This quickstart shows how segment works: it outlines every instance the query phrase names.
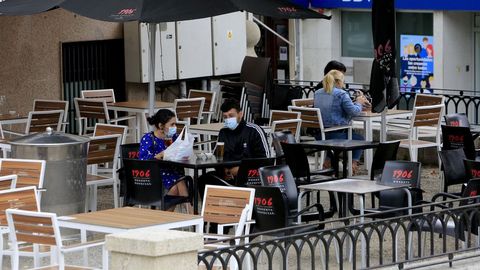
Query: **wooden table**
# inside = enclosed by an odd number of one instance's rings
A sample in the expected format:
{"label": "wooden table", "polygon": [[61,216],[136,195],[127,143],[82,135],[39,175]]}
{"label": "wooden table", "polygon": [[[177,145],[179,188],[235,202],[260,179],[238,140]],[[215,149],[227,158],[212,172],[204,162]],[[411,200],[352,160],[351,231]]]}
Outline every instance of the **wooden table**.
{"label": "wooden table", "polygon": [[[385,119],[382,120],[382,113],[373,113],[370,111],[365,111],[359,116],[354,117],[353,120],[358,121],[362,121],[364,125],[365,136],[365,140],[369,141],[373,141],[373,125],[374,121],[380,122],[380,142],[385,142],[387,139],[386,130],[386,126],[389,119],[412,117],[412,110],[387,110],[385,115]],[[371,149],[367,149],[364,156],[365,158],[365,165],[368,171],[369,176],[373,157],[373,152]]]}
{"label": "wooden table", "polygon": [[[149,112],[148,101],[126,101],[124,102],[117,102],[108,104],[107,106],[109,110],[125,112],[132,113],[136,113],[137,133],[137,141],[139,141],[142,134],[148,132],[148,125],[146,121],[146,117],[145,114]],[[174,104],[170,102],[156,101],[154,106],[155,110],[162,109],[173,109]]]}
{"label": "wooden table", "polygon": [[67,228],[77,229],[81,230],[83,240],[86,240],[86,231],[90,231],[108,234],[122,232],[133,229],[146,228],[150,228],[171,229],[191,226],[195,226],[197,232],[203,232],[203,217],[195,215],[139,208],[129,207],[111,209],[59,217],[59,226]]}
{"label": "wooden table", "polygon": [[[408,200],[408,206],[412,207],[412,197],[407,184],[405,185],[389,186],[380,184],[375,181],[354,179],[341,179],[332,181],[307,185],[302,185],[297,187],[300,189],[299,198],[301,198],[305,192],[312,191],[326,191],[330,192],[354,194],[358,195],[360,212],[360,223],[364,223],[365,205],[365,195],[369,193],[373,193],[387,190],[398,189],[403,189],[406,191]],[[362,236],[362,249],[361,251],[362,267],[366,267],[365,260],[366,249],[365,244],[365,240]],[[346,207],[345,214],[348,215],[348,206],[349,202],[345,201],[342,205]],[[298,209],[301,210],[302,205],[301,200],[298,200]],[[341,196],[347,201],[348,196]],[[410,207],[409,214],[413,213]],[[339,210],[339,214],[344,211]],[[301,222],[300,217],[297,222]]]}

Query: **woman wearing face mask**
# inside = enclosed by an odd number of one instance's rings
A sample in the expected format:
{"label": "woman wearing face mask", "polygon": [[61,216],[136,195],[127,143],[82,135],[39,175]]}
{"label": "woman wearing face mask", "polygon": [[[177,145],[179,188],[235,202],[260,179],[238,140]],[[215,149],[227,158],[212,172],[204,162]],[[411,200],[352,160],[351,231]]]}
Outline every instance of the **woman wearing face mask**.
{"label": "woman wearing face mask", "polygon": [[[163,159],[164,151],[171,143],[177,139],[176,117],[174,113],[167,109],[161,109],[153,116],[147,118],[149,124],[154,126],[155,130],[143,136],[140,142],[139,159],[144,160],[159,159]],[[188,189],[185,180],[192,182],[191,177],[185,176],[183,171],[173,168],[164,168],[161,172],[163,183],[166,190],[169,190],[168,195],[189,197]],[[187,210],[190,210],[190,204],[187,204]],[[168,209],[173,211],[174,208]]]}

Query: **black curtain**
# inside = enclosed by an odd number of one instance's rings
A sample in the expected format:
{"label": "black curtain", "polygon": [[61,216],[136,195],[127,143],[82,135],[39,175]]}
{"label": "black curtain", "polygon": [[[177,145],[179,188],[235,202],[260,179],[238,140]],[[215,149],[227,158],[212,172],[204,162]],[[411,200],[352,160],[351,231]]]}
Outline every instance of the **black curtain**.
{"label": "black curtain", "polygon": [[400,97],[399,92],[398,80],[396,74],[395,62],[396,56],[395,39],[396,35],[395,30],[395,13],[394,0],[372,0],[372,24],[374,51],[375,58],[373,62],[370,83],[370,93],[372,97],[372,112],[382,112],[387,105],[391,110],[398,102]]}

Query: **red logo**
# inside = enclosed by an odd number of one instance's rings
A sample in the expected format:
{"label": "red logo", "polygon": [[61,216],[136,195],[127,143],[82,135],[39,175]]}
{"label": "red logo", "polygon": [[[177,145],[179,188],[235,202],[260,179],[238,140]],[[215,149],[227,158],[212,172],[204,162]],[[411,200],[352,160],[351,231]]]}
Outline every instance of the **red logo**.
{"label": "red logo", "polygon": [[121,10],[116,14],[121,15],[131,15],[135,13],[136,11],[136,9],[135,8],[132,8],[128,9],[123,9]]}
{"label": "red logo", "polygon": [[297,12],[296,8],[294,7],[278,7],[278,10],[283,13],[292,13]]}
{"label": "red logo", "polygon": [[474,190],[470,192],[469,197],[473,197],[477,196],[477,192],[478,191]]}
{"label": "red logo", "polygon": [[449,141],[452,142],[463,142],[464,140],[464,136],[462,135],[449,135],[448,138]]}
{"label": "red logo", "polygon": [[460,122],[458,121],[451,121],[450,125],[453,126],[460,126]]}

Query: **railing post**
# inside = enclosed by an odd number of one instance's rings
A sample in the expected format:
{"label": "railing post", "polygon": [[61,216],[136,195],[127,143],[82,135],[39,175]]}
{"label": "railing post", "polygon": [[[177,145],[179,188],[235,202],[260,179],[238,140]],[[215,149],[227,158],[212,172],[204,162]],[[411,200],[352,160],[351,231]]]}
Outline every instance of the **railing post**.
{"label": "railing post", "polygon": [[124,233],[112,234],[106,236],[106,247],[110,254],[109,269],[168,269],[183,270],[198,269],[197,252],[203,248],[203,239],[202,235],[194,233],[171,230],[149,229],[138,229],[129,231]]}

